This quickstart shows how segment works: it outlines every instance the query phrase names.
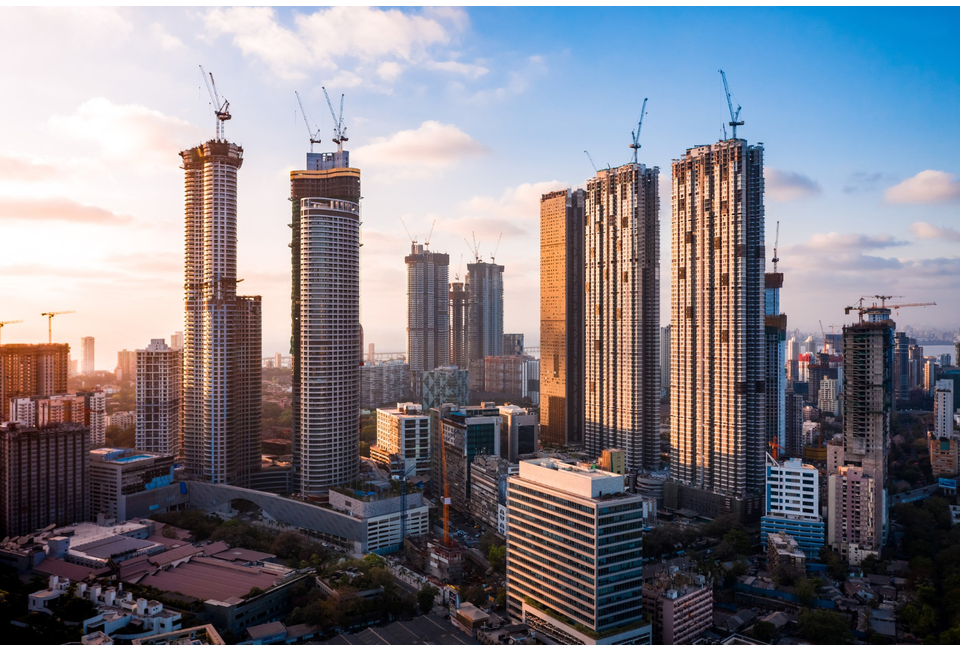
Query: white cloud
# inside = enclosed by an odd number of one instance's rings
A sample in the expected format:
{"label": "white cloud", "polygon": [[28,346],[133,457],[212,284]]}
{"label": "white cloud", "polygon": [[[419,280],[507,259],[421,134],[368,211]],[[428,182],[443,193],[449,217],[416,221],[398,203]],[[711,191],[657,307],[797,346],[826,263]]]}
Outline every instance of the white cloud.
{"label": "white cloud", "polygon": [[54,115],[49,120],[50,127],[57,135],[98,147],[104,159],[108,161],[129,163],[141,168],[151,168],[176,169],[174,157],[177,151],[201,139],[201,132],[196,126],[178,118],[166,115],[159,111],[135,104],[116,104],[103,97],[97,97],[84,102],[72,114],[64,116]]}
{"label": "white cloud", "polygon": [[0,221],[13,220],[21,220],[34,222],[43,221],[59,221],[90,224],[115,225],[130,222],[132,217],[117,214],[109,210],[95,206],[81,204],[66,198],[37,199],[27,198],[0,197]]}
{"label": "white cloud", "polygon": [[948,202],[960,200],[960,182],[955,175],[946,172],[933,170],[925,170],[893,187],[888,188],[885,193],[885,199],[887,203],[935,203]]}
{"label": "white cloud", "polygon": [[492,100],[501,100],[507,97],[525,92],[533,79],[547,72],[547,67],[545,59],[541,54],[527,57],[522,67],[509,73],[506,83],[498,87],[477,92],[470,98],[470,102],[488,102]]}
{"label": "white cloud", "polygon": [[821,188],[819,183],[805,175],[797,172],[785,171],[765,167],[764,171],[765,195],[776,202],[786,202],[810,198],[821,193]]}
{"label": "white cloud", "polygon": [[215,35],[230,35],[234,44],[246,55],[260,59],[277,75],[285,79],[303,79],[311,69],[332,72],[348,68],[365,81],[375,75],[384,81],[394,81],[399,75],[403,64],[452,71],[470,77],[477,77],[480,66],[449,61],[434,64],[436,51],[450,44],[468,25],[467,13],[461,9],[425,10],[417,13],[392,9],[341,6],[321,9],[308,13],[295,13],[291,27],[282,25],[275,9],[260,7],[214,8],[206,14],[206,27]]}
{"label": "white cloud", "polygon": [[481,65],[464,63],[456,61],[444,61],[440,62],[431,62],[426,66],[430,69],[455,73],[471,79],[476,79],[488,73],[489,69]]}
{"label": "white cloud", "polygon": [[941,227],[925,222],[916,222],[910,225],[910,232],[919,239],[943,240],[946,241],[960,242],[960,231],[947,227]]}
{"label": "white cloud", "polygon": [[526,183],[507,189],[497,198],[485,196],[475,196],[463,203],[462,208],[469,216],[496,216],[506,220],[534,222],[539,220],[539,205],[542,194],[566,188],[567,184],[555,180],[532,183]]}
{"label": "white cloud", "polygon": [[786,249],[796,252],[813,252],[828,253],[850,251],[872,250],[906,245],[907,242],[895,239],[892,235],[887,234],[871,235],[855,233],[844,233],[830,232],[828,233],[816,233],[812,235],[808,243],[795,245]]}
{"label": "white cloud", "polygon": [[456,126],[435,121],[426,121],[416,129],[400,131],[389,137],[378,138],[369,144],[358,148],[351,153],[360,167],[390,169],[396,178],[420,178],[455,165],[464,159],[477,157],[486,153],[486,148]]}
{"label": "white cloud", "polygon": [[186,47],[182,40],[166,31],[164,27],[159,23],[154,23],[151,27],[152,32],[154,37],[160,45],[162,49],[169,52],[186,50]]}

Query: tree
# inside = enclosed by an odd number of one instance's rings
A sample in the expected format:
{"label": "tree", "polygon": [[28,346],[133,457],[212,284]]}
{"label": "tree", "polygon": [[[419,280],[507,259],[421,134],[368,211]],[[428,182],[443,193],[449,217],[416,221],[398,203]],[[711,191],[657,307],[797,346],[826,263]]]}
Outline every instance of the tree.
{"label": "tree", "polygon": [[793,589],[794,594],[798,597],[799,603],[805,607],[810,607],[814,604],[817,594],[811,582],[805,577],[803,577],[797,581]]}
{"label": "tree", "polygon": [[460,603],[469,602],[481,608],[487,604],[488,598],[484,589],[479,585],[471,585],[463,588],[460,594]]}
{"label": "tree", "polygon": [[489,554],[490,548],[499,544],[500,540],[496,533],[491,530],[488,530],[483,533],[479,540],[479,550],[486,556]]}
{"label": "tree", "polygon": [[278,558],[282,558],[299,559],[301,550],[304,544],[304,539],[302,535],[294,531],[285,531],[278,534],[274,539],[270,547],[270,552],[274,553]]}
{"label": "tree", "polygon": [[502,573],[505,571],[506,565],[506,547],[503,545],[499,545],[490,547],[487,558],[495,572]]}
{"label": "tree", "polygon": [[851,643],[853,639],[849,620],[842,615],[826,610],[807,610],[799,617],[799,624],[801,633],[806,640],[817,645],[827,645]]}
{"label": "tree", "polygon": [[383,557],[373,553],[371,553],[364,556],[363,559],[364,564],[369,568],[386,568],[386,563]]}
{"label": "tree", "polygon": [[773,638],[777,631],[777,628],[774,624],[767,621],[757,621],[748,633],[750,637],[764,643],[768,644],[772,643]]}
{"label": "tree", "polygon": [[416,598],[421,614],[429,614],[432,610],[433,605],[435,598],[439,593],[439,590],[431,584],[427,583],[418,591]]}

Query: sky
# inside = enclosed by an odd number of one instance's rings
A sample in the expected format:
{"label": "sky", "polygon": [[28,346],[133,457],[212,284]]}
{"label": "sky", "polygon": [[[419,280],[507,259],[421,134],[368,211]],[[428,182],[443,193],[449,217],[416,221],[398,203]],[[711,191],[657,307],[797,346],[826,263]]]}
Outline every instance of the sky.
{"label": "sky", "polygon": [[320,86],[326,86],[336,104],[342,92],[351,162],[362,170],[362,319],[366,341],[381,351],[403,351],[405,344],[405,257],[412,235],[451,256],[451,277],[465,274],[475,236],[483,258],[505,265],[505,332],[524,332],[528,346],[539,343],[539,196],[554,189],[583,186],[594,171],[584,149],[600,167],[625,163],[644,97],[649,98],[641,136],[640,163],[661,168],[661,322],[669,322],[670,163],[690,147],[719,140],[728,115],[719,69],[724,68],[744,122],[737,135],[765,146],[767,250],[772,251],[779,220],[779,269],[786,275],[780,301],[790,327],[810,331],[851,321],[842,310],[863,295],[890,294],[939,306],[902,310],[898,324],[958,329],[960,322],[960,74],[954,46],[957,8],[610,8],[420,8],[153,8],[0,8],[0,82],[5,98],[0,107],[0,320],[25,320],[2,329],[2,343],[46,341],[45,311],[76,310],[54,319],[54,341],[69,342],[78,359],[80,336],[97,338],[96,368],[113,370],[118,349],[136,349],[183,329],[183,179],[178,152],[213,137],[215,121],[198,65],[212,73],[233,114],[225,135],[245,148],[238,190],[238,266],[242,293],[263,296],[263,354],[290,353],[289,170],[303,168],[310,140],[293,91],[299,91],[310,119],[322,133],[318,151],[332,150],[333,123]]}

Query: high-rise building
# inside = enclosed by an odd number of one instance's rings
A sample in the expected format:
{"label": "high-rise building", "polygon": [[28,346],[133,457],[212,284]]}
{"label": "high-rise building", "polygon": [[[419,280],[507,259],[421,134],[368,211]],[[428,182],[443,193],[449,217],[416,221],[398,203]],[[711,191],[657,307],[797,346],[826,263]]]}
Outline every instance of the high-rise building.
{"label": "high-rise building", "polygon": [[[508,612],[514,620],[519,620],[558,643],[577,644],[650,644],[651,624],[642,624],[642,541],[644,497],[624,491],[624,476],[548,458],[519,462],[519,474],[508,477],[507,596]],[[604,534],[609,527],[616,527],[616,541],[612,544]]]}
{"label": "high-rise building", "polygon": [[175,332],[171,335],[171,341],[170,345],[171,349],[176,350],[182,350],[183,346],[183,332],[179,331]]}
{"label": "high-rise building", "polygon": [[24,427],[16,423],[0,424],[0,535],[7,536],[24,535],[53,524],[87,521],[89,514],[88,501],[90,431],[80,423],[64,423],[38,428]]}
{"label": "high-rise building", "polygon": [[81,338],[81,374],[86,375],[94,373],[95,369],[95,339],[91,336]]}
{"label": "high-rise building", "polygon": [[686,485],[730,496],[761,493],[764,483],[765,406],[766,392],[764,317],[765,260],[763,188],[763,147],[736,138],[688,149],[683,157],[673,162],[671,345],[671,471],[673,478]]}
{"label": "high-rise building", "polygon": [[184,464],[189,475],[203,481],[241,485],[248,484],[250,474],[261,466],[261,305],[260,296],[237,296],[237,173],[243,161],[243,148],[218,138],[181,152],[185,177],[185,308],[181,426]]}
{"label": "high-rise building", "polygon": [[579,445],[583,443],[584,367],[584,213],[587,192],[578,189],[557,191],[542,195],[540,206],[540,349],[541,436],[545,445],[554,446]]}
{"label": "high-rise building", "polygon": [[780,290],[783,284],[783,273],[775,272],[765,274],[764,326],[766,351],[765,358],[765,442],[768,448],[773,443],[785,448],[786,442],[785,405],[786,376],[785,357],[785,339],[787,320],[786,314],[780,313]]}
{"label": "high-rise building", "polygon": [[468,368],[467,323],[467,296],[463,282],[455,281],[450,284],[449,297],[450,329],[450,342],[451,346],[450,357],[450,364],[464,369]]}
{"label": "high-rise building", "polygon": [[498,407],[501,418],[500,433],[500,456],[512,463],[517,463],[519,455],[531,454],[539,450],[539,427],[537,415],[534,411],[510,404]]}
{"label": "high-rise building", "polygon": [[0,422],[10,421],[10,402],[13,397],[44,395],[54,395],[67,392],[67,381],[68,361],[70,348],[68,344],[42,344],[38,345],[20,344],[7,344],[0,346]]}
{"label": "high-rise building", "polygon": [[660,393],[659,333],[659,168],[632,163],[613,169],[601,170],[587,182],[585,214],[585,367],[584,447],[588,454],[597,457],[605,447],[625,450],[627,472],[660,469],[659,399]]}
{"label": "high-rise building", "polygon": [[954,383],[948,380],[941,380],[936,383],[934,393],[934,430],[928,432],[928,442],[932,472],[934,476],[941,476],[954,477],[960,469],[960,433],[954,430],[953,414],[954,404]]}
{"label": "high-rise building", "polygon": [[803,416],[804,403],[802,394],[796,393],[791,390],[785,394],[785,405],[784,410],[785,432],[784,452],[787,457],[802,457],[803,447],[802,429],[804,421]]}
{"label": "high-rise building", "polygon": [[150,452],[167,456],[178,456],[180,449],[180,411],[181,407],[180,388],[182,369],[182,355],[180,351],[168,347],[163,339],[152,339],[148,347],[136,351],[136,424],[135,445],[137,450]]}
{"label": "high-rise building", "polygon": [[360,406],[364,409],[376,408],[391,403],[396,403],[412,396],[410,391],[409,372],[409,366],[401,359],[369,362],[360,367],[361,385],[361,393]]}
{"label": "high-rise building", "polygon": [[450,315],[449,254],[430,252],[425,244],[412,243],[410,255],[405,258],[407,269],[407,361],[410,367],[411,388],[414,395],[420,394],[422,390],[423,372],[450,365],[451,343],[450,331],[451,323]]}
{"label": "high-rise building", "polygon": [[502,355],[506,356],[524,356],[524,335],[521,333],[505,333],[503,336]]}
{"label": "high-rise building", "polygon": [[118,351],[118,364],[115,372],[117,380],[133,381],[136,376],[137,350],[123,350]]}
{"label": "high-rise building", "polygon": [[820,512],[820,497],[819,472],[811,465],[804,464],[796,457],[780,462],[769,460],[766,469],[766,481],[765,514],[761,519],[761,542],[765,550],[769,533],[785,533],[793,537],[808,557],[818,558],[825,539],[825,527]]}
{"label": "high-rise building", "polygon": [[821,380],[818,396],[818,409],[823,413],[837,414],[839,410],[838,401],[838,383],[837,379],[825,378]]}
{"label": "high-rise building", "polygon": [[503,341],[503,277],[504,267],[493,262],[484,262],[478,259],[474,263],[468,264],[465,288],[467,296],[467,352],[469,361],[479,361],[488,356],[501,356]]}
{"label": "high-rise building", "polygon": [[829,491],[828,506],[828,544],[848,562],[858,563],[864,553],[878,552],[885,538],[887,521],[885,485],[892,413],[894,409],[894,326],[889,310],[879,310],[871,319],[843,327],[843,440],[842,465],[828,480]]}
{"label": "high-rise building", "polygon": [[387,466],[402,477],[429,473],[431,468],[431,455],[429,421],[429,415],[423,411],[422,404],[408,403],[397,403],[395,408],[377,408],[377,444],[371,448],[371,458],[375,461]]}
{"label": "high-rise building", "polygon": [[102,446],[105,442],[105,432],[107,424],[106,408],[106,394],[101,391],[89,391],[47,396],[16,397],[10,400],[10,420],[27,427],[41,427],[64,423],[74,423],[82,425],[89,429],[90,446]]}
{"label": "high-rise building", "polygon": [[671,335],[671,326],[669,325],[660,328],[660,377],[661,397],[669,395],[670,385],[670,357]]}
{"label": "high-rise building", "polygon": [[443,486],[445,480],[451,501],[451,506],[461,512],[467,513],[471,494],[471,467],[474,459],[480,455],[500,455],[501,417],[499,410],[492,402],[485,402],[478,406],[458,406],[447,403],[430,410],[431,451],[431,485]]}
{"label": "high-rise building", "polygon": [[787,361],[797,361],[800,351],[800,345],[795,335],[787,341],[786,350],[786,357]]}
{"label": "high-rise building", "polygon": [[894,397],[895,401],[904,401],[909,399],[910,383],[910,370],[909,353],[911,345],[916,342],[903,332],[896,332],[894,336],[893,369],[893,375]]}
{"label": "high-rise building", "polygon": [[459,404],[469,403],[469,384],[468,371],[454,366],[444,366],[424,373],[423,382],[422,404],[426,409],[437,408],[444,403]]}
{"label": "high-rise building", "polygon": [[349,152],[339,151],[335,153],[307,154],[307,170],[291,171],[291,199],[293,203],[293,319],[292,352],[294,360],[292,390],[294,472],[299,478],[299,491],[306,497],[317,496],[332,487],[355,479],[359,471],[359,445],[360,371],[362,344],[360,320],[360,169],[349,167]]}

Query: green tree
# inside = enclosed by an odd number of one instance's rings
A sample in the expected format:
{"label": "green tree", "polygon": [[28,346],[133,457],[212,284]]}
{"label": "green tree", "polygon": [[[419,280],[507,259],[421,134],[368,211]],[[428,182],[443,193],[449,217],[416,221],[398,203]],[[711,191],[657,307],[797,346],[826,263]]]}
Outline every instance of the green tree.
{"label": "green tree", "polygon": [[797,581],[793,589],[794,594],[798,597],[799,603],[805,607],[810,607],[814,604],[817,594],[811,583],[805,576]]}
{"label": "green tree", "polygon": [[439,593],[439,590],[431,584],[427,583],[417,592],[417,601],[421,614],[429,614],[432,610],[433,605],[435,598]]}
{"label": "green tree", "polygon": [[772,643],[774,636],[777,632],[777,628],[774,624],[767,621],[759,621],[754,624],[748,634],[752,638],[763,643],[769,644]]}
{"label": "green tree", "polygon": [[495,572],[504,573],[506,566],[506,547],[503,545],[499,545],[490,547],[487,558]]}
{"label": "green tree", "polygon": [[379,555],[371,553],[364,556],[363,559],[364,564],[369,568],[386,568],[386,563],[384,558]]}
{"label": "green tree", "polygon": [[800,630],[803,638],[813,644],[819,645],[838,644],[847,644],[852,643],[853,637],[850,627],[850,622],[845,616],[826,610],[807,610],[800,615],[799,622]]}
{"label": "green tree", "polygon": [[460,603],[470,602],[478,607],[482,607],[486,605],[488,600],[488,596],[482,586],[478,585],[470,585],[463,588],[460,593]]}

